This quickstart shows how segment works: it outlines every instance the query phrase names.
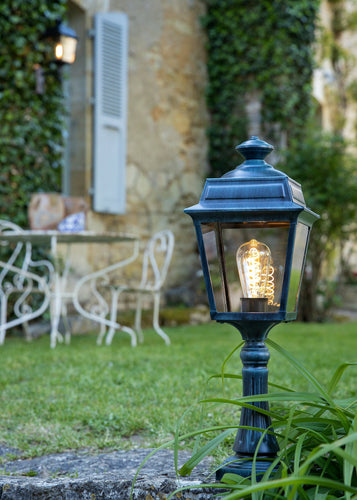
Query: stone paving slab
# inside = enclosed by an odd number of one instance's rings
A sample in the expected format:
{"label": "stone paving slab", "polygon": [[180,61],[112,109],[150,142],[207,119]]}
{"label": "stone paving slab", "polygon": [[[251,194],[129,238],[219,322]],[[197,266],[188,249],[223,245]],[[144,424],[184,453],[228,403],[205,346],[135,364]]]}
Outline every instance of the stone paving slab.
{"label": "stone paving slab", "polygon": [[[95,455],[85,452],[56,454],[24,460],[13,460],[3,463],[0,467],[0,500],[6,500],[88,500],[125,500],[130,498],[133,479],[145,457],[153,450],[147,449],[136,449],[129,451],[117,451]],[[172,450],[160,450],[149,459],[140,472],[133,489],[132,500],[164,500],[179,487],[194,485],[195,489],[179,493],[172,498],[183,500],[187,499],[206,500],[216,497],[219,492],[215,489],[201,489],[196,486],[205,482],[213,482],[214,476],[208,477],[212,467],[209,459],[204,460],[193,472],[191,477],[177,479],[174,467],[174,456]],[[186,452],[179,452],[179,467],[191,456]],[[15,453],[12,449],[0,449],[0,454]]]}

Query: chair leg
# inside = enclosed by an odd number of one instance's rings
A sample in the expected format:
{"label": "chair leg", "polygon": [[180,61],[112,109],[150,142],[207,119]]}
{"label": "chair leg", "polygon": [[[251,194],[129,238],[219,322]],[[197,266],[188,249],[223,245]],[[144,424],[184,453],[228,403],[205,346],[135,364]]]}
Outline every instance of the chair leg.
{"label": "chair leg", "polygon": [[6,331],[7,330],[1,327],[0,332],[0,345],[3,345],[5,340]]}
{"label": "chair leg", "polygon": [[112,289],[112,296],[111,305],[110,316],[110,320],[112,324],[108,330],[105,341],[106,345],[110,345],[114,336],[115,332],[115,328],[113,324],[116,323],[117,315],[117,310],[118,300],[121,290]]}
{"label": "chair leg", "polygon": [[[6,323],[7,315],[7,300],[4,296],[0,304],[1,309],[0,313],[1,319],[0,324],[3,325]],[[0,345],[4,344],[6,332],[6,328],[5,328],[1,326],[0,329]]]}
{"label": "chair leg", "polygon": [[30,322],[26,321],[22,324],[25,335],[25,340],[29,342],[32,341],[32,338],[30,334],[29,323]]}
{"label": "chair leg", "polygon": [[71,331],[70,326],[67,315],[67,306],[64,302],[62,305],[62,307],[61,314],[65,330],[65,342],[66,344],[70,344],[71,336]]}
{"label": "chair leg", "polygon": [[61,304],[61,298],[57,295],[51,297],[51,302],[50,311],[51,321],[50,344],[51,349],[56,347],[57,340],[61,342],[63,340],[61,335],[58,330],[59,320],[60,320]]}
{"label": "chair leg", "polygon": [[155,330],[164,340],[166,345],[170,345],[170,339],[167,334],[163,331],[159,325],[159,315],[160,297],[160,293],[155,293],[154,295],[154,299],[153,320],[153,326]]}
{"label": "chair leg", "polygon": [[120,325],[119,329],[127,333],[131,336],[131,345],[132,347],[136,347],[137,343],[136,334],[134,330],[132,328]]}
{"label": "chair leg", "polygon": [[101,323],[100,326],[100,331],[97,340],[97,345],[101,345],[106,332],[106,325],[103,323]]}
{"label": "chair leg", "polygon": [[135,330],[137,333],[139,340],[140,343],[143,343],[144,339],[144,338],[141,326],[142,312],[142,298],[140,293],[138,296],[135,317]]}
{"label": "chair leg", "polygon": [[105,341],[106,345],[110,345],[114,336],[116,329],[121,330],[127,333],[131,336],[131,346],[134,347],[137,345],[137,340],[135,331],[132,328],[121,325],[117,323],[117,308],[119,296],[122,290],[121,289],[115,290],[117,289],[112,289],[112,298],[111,305],[110,322],[112,323],[108,331]]}
{"label": "chair leg", "polygon": [[132,328],[121,325],[117,323],[117,308],[119,296],[122,290],[120,289],[116,290],[112,288],[112,296],[111,309],[110,320],[112,324],[109,329],[106,338],[106,342],[105,340],[106,345],[110,345],[114,336],[116,329],[121,330],[127,333],[131,336],[131,346],[134,347],[137,345],[137,340],[135,331]]}

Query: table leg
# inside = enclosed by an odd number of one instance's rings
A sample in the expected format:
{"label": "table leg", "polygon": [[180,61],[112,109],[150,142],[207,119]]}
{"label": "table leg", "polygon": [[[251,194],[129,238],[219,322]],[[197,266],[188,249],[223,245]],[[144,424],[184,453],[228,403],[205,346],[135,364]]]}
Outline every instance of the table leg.
{"label": "table leg", "polygon": [[51,348],[55,348],[57,340],[62,338],[58,330],[59,322],[61,311],[61,291],[60,278],[59,273],[55,270],[54,277],[54,288],[51,295],[51,335],[50,333],[51,341]]}
{"label": "table leg", "polygon": [[55,265],[54,280],[51,302],[51,347],[54,348],[57,341],[63,342],[63,337],[58,328],[60,319],[62,315],[65,328],[65,338],[67,344],[70,340],[70,332],[69,323],[67,319],[67,315],[66,306],[64,302],[65,292],[70,264],[70,245],[67,245],[65,259],[64,268],[61,274],[61,263],[57,254],[57,240],[56,236],[52,236],[51,241],[51,252],[53,256]]}

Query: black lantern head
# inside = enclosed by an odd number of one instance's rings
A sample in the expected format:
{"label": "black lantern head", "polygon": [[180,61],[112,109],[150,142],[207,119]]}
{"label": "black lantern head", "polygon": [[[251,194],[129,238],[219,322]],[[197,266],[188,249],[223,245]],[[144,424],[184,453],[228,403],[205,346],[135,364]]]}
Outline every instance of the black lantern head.
{"label": "black lantern head", "polygon": [[265,162],[264,157],[273,150],[273,146],[255,137],[236,147],[238,151],[245,157],[245,161],[234,170],[219,178],[207,179],[199,204],[184,210],[192,217],[196,230],[198,245],[209,301],[212,319],[237,325],[247,320],[268,321],[272,323],[296,319],[298,302],[311,225],[320,217],[306,207],[300,184]]}
{"label": "black lantern head", "polygon": [[47,30],[44,36],[44,38],[50,39],[54,41],[54,59],[57,63],[62,64],[73,64],[75,61],[76,51],[78,40],[75,30],[69,27],[62,22],[58,21],[55,26]]}

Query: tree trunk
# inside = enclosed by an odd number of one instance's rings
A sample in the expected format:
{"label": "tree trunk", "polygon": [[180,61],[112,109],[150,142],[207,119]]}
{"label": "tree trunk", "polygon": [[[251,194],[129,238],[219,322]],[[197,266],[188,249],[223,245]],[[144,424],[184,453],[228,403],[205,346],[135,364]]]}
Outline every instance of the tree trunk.
{"label": "tree trunk", "polygon": [[313,256],[308,262],[304,273],[300,295],[298,310],[297,321],[310,322],[318,321],[320,318],[317,302],[317,289],[320,276],[323,259],[322,253],[315,250],[311,252]]}

